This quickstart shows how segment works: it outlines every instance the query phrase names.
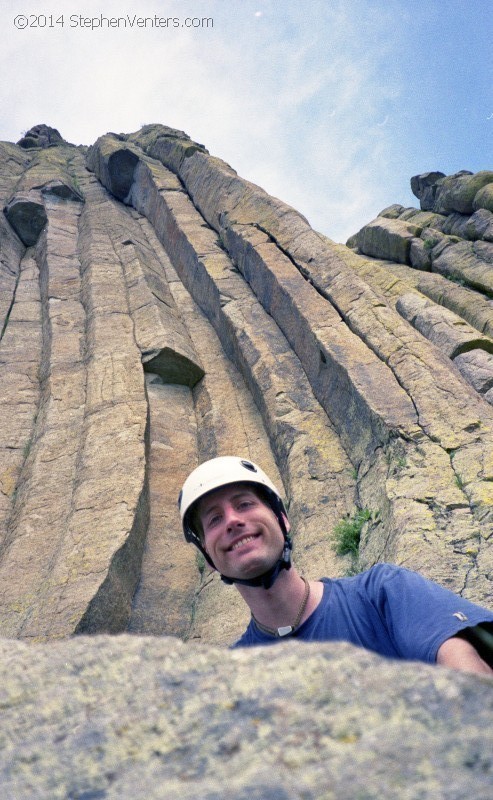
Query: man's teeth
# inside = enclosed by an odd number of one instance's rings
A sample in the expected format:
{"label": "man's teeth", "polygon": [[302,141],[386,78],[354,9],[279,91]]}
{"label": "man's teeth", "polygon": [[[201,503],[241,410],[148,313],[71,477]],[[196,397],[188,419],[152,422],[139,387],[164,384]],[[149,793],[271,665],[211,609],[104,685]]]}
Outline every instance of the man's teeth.
{"label": "man's teeth", "polygon": [[252,535],[244,538],[234,544],[231,548],[231,550],[234,550],[249,542],[254,540],[256,537]]}

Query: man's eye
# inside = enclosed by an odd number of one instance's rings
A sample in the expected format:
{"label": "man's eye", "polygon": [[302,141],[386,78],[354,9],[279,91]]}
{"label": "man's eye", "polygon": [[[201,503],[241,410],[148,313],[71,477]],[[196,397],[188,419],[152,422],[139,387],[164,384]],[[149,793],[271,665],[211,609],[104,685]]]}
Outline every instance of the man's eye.
{"label": "man's eye", "polygon": [[217,524],[218,524],[219,520],[220,520],[220,516],[216,514],[210,518],[209,519],[207,523],[207,527],[209,528]]}
{"label": "man's eye", "polygon": [[253,505],[254,504],[252,500],[244,500],[239,503],[239,508],[247,508]]}

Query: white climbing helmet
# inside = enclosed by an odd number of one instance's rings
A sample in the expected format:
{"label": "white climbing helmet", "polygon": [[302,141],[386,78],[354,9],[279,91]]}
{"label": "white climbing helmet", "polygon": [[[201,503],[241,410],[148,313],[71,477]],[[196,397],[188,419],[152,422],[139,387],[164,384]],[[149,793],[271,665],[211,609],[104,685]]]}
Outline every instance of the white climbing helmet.
{"label": "white climbing helmet", "polygon": [[222,574],[221,578],[226,584],[237,583],[252,586],[262,586],[268,589],[276,579],[282,569],[290,570],[292,543],[286,523],[287,516],[284,504],[278,490],[263,470],[250,460],[234,456],[222,456],[205,462],[195,469],[186,480],[180,493],[178,501],[185,539],[196,546],[201,552],[211,567],[216,568],[205,548],[201,532],[194,517],[193,511],[198,501],[210,492],[235,483],[248,483],[259,487],[265,494],[266,500],[277,517],[284,539],[283,551],[276,563],[266,572],[252,579],[234,579]]}
{"label": "white climbing helmet", "polygon": [[249,460],[234,456],[222,456],[210,460],[200,465],[188,476],[181,490],[178,503],[185,536],[186,540],[196,543],[197,532],[191,530],[191,512],[195,503],[211,491],[239,482],[246,482],[255,484],[265,489],[269,498],[275,501],[275,505],[285,514],[284,506],[279,492],[268,476],[256,464]]}

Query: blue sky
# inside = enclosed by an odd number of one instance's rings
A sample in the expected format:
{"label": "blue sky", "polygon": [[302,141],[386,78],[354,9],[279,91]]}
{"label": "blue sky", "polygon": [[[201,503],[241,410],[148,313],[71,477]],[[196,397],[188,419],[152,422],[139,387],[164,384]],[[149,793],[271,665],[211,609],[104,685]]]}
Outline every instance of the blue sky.
{"label": "blue sky", "polygon": [[[242,0],[3,0],[0,15],[2,35],[0,102],[0,139],[16,141],[26,129],[42,121],[56,127],[69,142],[89,144],[105,131],[128,132],[155,121],[181,129],[232,165],[239,173],[300,210],[314,227],[337,241],[344,241],[389,204],[418,205],[409,188],[410,176],[421,172],[493,169],[493,0],[478,0]],[[101,18],[147,17],[212,18],[207,28],[122,27],[89,28],[73,23],[80,18]],[[22,14],[29,21],[26,29],[15,28],[13,19]]]}

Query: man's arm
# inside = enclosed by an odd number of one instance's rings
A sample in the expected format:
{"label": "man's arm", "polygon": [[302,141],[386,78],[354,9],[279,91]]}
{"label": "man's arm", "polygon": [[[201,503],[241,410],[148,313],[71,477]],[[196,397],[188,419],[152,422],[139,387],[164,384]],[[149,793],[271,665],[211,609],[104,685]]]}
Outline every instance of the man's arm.
{"label": "man's arm", "polygon": [[473,645],[465,639],[457,636],[455,636],[445,641],[439,648],[437,654],[437,664],[459,670],[472,673],[493,675],[493,669],[481,658]]}

